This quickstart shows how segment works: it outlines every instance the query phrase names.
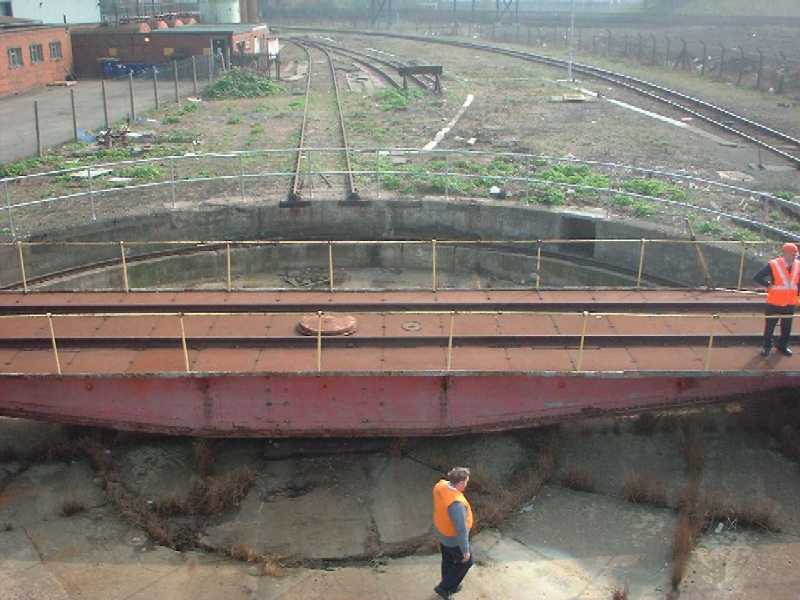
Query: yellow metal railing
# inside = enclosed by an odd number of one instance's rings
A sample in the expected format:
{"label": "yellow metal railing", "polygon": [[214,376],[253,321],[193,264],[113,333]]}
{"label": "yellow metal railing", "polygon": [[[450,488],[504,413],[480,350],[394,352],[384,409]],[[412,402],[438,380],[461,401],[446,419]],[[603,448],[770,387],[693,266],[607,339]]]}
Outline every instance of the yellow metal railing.
{"label": "yellow metal railing", "polygon": [[[474,317],[485,316],[501,317],[507,315],[538,317],[580,317],[580,330],[576,346],[557,346],[578,351],[574,365],[569,364],[563,371],[568,372],[587,372],[583,369],[587,342],[598,337],[628,337],[633,334],[617,334],[611,329],[602,333],[590,333],[591,319],[628,318],[651,320],[676,318],[711,320],[711,327],[693,333],[698,337],[707,337],[703,359],[703,371],[711,371],[713,351],[720,335],[720,324],[723,319],[743,319],[764,320],[764,313],[734,313],[723,315],[716,313],[688,313],[584,312],[530,311],[424,311],[406,310],[369,313],[382,316],[399,315],[410,317],[425,316],[440,316],[446,318],[446,358],[443,368],[417,370],[443,371],[448,372],[453,371],[454,341],[459,338],[469,339]],[[165,317],[174,318],[176,322],[176,346],[179,339],[185,373],[192,373],[189,348],[192,337],[187,334],[187,321],[196,318],[221,317],[245,318],[252,317],[296,317],[307,316],[307,312],[286,312],[252,311],[248,312],[126,312],[76,313],[55,315],[50,312],[18,315],[0,315],[0,328],[4,321],[23,320],[42,320],[46,322],[46,329],[52,350],[56,373],[62,375],[62,370],[57,332],[58,321],[91,318],[114,319],[118,318]],[[341,314],[332,312],[317,311],[317,332],[312,336],[302,336],[298,333],[298,339],[307,337],[314,342],[316,370],[322,373],[324,364],[323,320],[326,315]],[[496,333],[485,337],[496,338],[499,343],[506,337],[515,335]],[[550,337],[573,339],[577,334],[562,334]],[[456,324],[460,316],[463,327],[458,334]],[[652,335],[652,330],[643,330],[642,335]],[[126,338],[120,338],[120,346],[124,346]],[[10,340],[16,339],[7,335],[1,339]],[[761,335],[756,330],[749,336]],[[494,346],[495,342],[489,342],[486,347]],[[797,319],[799,315],[787,317]],[[193,336],[198,340],[204,336]],[[442,336],[421,336],[425,338]],[[18,337],[29,339],[27,335]],[[266,343],[271,338],[264,337]]]}
{"label": "yellow metal railing", "polygon": [[[233,264],[232,247],[281,246],[327,246],[327,288],[334,292],[334,249],[338,246],[378,246],[407,245],[428,246],[430,250],[431,291],[440,289],[436,254],[444,246],[503,246],[526,249],[534,256],[535,264],[532,275],[535,289],[539,289],[543,286],[542,269],[544,250],[547,246],[554,247],[553,254],[562,254],[557,250],[559,246],[594,244],[625,244],[638,246],[635,273],[635,288],[640,289],[644,283],[647,250],[657,244],[680,246],[692,245],[697,251],[697,261],[707,284],[711,278],[703,252],[703,248],[732,249],[738,248],[739,258],[735,289],[742,290],[748,250],[780,252],[780,243],[772,241],[740,241],[728,240],[706,241],[671,239],[556,239],[529,240],[281,240],[221,240],[85,241],[34,241],[0,242],[0,248],[16,246],[20,280],[13,287],[21,287],[26,294],[36,279],[30,277],[30,259],[25,259],[25,250],[41,247],[119,247],[119,266],[122,278],[122,288],[126,293],[131,291],[128,262],[130,249],[145,246],[181,246],[183,250],[202,251],[217,251],[224,248],[225,256],[225,290],[233,291]],[[148,259],[147,253],[134,256],[138,260]],[[85,268],[95,268],[91,263]]]}

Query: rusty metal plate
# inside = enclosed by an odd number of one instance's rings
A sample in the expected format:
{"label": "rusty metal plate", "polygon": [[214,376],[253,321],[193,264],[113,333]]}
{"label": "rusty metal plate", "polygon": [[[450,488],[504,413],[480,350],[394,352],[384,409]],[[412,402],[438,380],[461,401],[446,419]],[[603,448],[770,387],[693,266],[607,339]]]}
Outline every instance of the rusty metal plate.
{"label": "rusty metal plate", "polygon": [[312,336],[316,336],[320,334],[323,336],[346,336],[351,335],[356,332],[357,326],[357,322],[355,317],[351,315],[340,315],[326,314],[322,315],[314,314],[303,315],[297,326],[298,332],[303,335]]}

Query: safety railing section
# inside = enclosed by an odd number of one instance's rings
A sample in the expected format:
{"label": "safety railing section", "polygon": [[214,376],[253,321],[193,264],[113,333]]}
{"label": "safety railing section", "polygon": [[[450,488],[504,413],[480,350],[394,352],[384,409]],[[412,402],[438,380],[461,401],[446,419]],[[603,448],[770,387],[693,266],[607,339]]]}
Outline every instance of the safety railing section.
{"label": "safety railing section", "polygon": [[[365,198],[389,197],[492,198],[556,208],[566,206],[600,209],[625,217],[643,220],[658,219],[683,230],[686,217],[697,220],[700,235],[725,235],[737,239],[800,237],[795,218],[800,214],[800,204],[793,199],[692,175],[598,161],[542,155],[442,149],[424,150],[404,148],[380,149],[349,149],[353,169],[349,171]],[[154,211],[193,205],[210,197],[285,199],[293,173],[292,164],[298,148],[141,157],[137,159],[80,166],[0,179],[5,224],[0,235],[15,241],[40,232],[51,210],[67,211],[74,222],[94,220],[134,203]],[[326,179],[346,172],[315,169],[314,165],[326,164],[319,155],[344,152],[342,148],[303,148],[305,155],[318,157],[307,161],[306,175],[308,182],[305,199],[330,198]]]}
{"label": "safety railing section", "polygon": [[[763,241],[640,239],[437,240],[233,240],[129,241],[32,241],[0,242],[0,290],[27,292],[61,290],[116,290],[125,291],[208,289],[232,291],[260,289],[297,289],[338,291],[358,288],[342,284],[342,274],[381,265],[388,268],[429,273],[429,285],[406,286],[401,289],[429,289],[433,291],[457,287],[444,281],[443,272],[452,272],[456,264],[467,273],[483,270],[479,263],[470,268],[469,258],[483,251],[515,256],[515,271],[507,276],[526,276],[517,289],[559,289],[585,287],[563,277],[564,262],[611,273],[606,280],[594,278],[592,288],[672,288],[679,287],[748,290],[756,286],[751,277],[769,258],[781,252],[779,243]],[[302,268],[317,270],[314,280],[300,285],[265,285],[267,275]],[[274,250],[270,256],[248,256],[247,251]],[[157,260],[160,269],[146,268]],[[87,274],[99,283],[80,279]],[[164,260],[176,260],[170,268]]]}
{"label": "safety railing section", "polygon": [[[538,368],[535,357],[531,357],[530,373],[539,370],[576,373],[595,372],[650,372],[654,369],[613,365],[598,369],[585,369],[587,351],[629,345],[635,354],[635,346],[666,349],[676,345],[662,346],[647,321],[681,319],[683,323],[692,322],[690,338],[684,333],[676,346],[692,350],[697,357],[676,368],[656,368],[655,371],[683,372],[740,371],[742,366],[714,353],[723,352],[719,339],[731,333],[724,330],[722,322],[730,321],[733,330],[741,333],[743,321],[754,321],[753,333],[760,329],[754,323],[763,321],[764,314],[746,313],[727,315],[703,313],[549,312],[514,311],[515,322],[520,324],[519,317],[580,320],[576,331],[542,336],[539,341],[527,339],[524,347],[553,348],[570,351],[563,356],[564,364],[555,366],[551,360],[547,360],[547,369]],[[191,352],[208,346],[201,335],[191,335],[193,322],[207,326],[209,318],[246,319],[273,317],[297,319],[308,317],[309,313],[277,312],[187,312],[99,313],[0,315],[0,326],[13,327],[9,322],[35,322],[39,325],[38,333],[31,334],[52,353],[52,368],[43,367],[42,373],[65,374],[62,358],[62,341],[69,338],[69,351],[74,353],[81,343],[75,321],[92,319],[90,331],[95,332],[98,319],[159,319],[159,336],[155,347],[164,348],[174,341],[175,351],[181,354],[182,373],[195,373]],[[417,372],[451,372],[475,370],[459,368],[459,358],[475,352],[476,345],[487,348],[501,347],[516,334],[512,331],[486,334],[486,327],[475,333],[476,318],[485,317],[497,319],[508,313],[501,311],[380,311],[380,317],[399,316],[405,318],[440,317],[442,334],[433,336],[435,344],[444,351],[441,365],[424,358],[405,370]],[[289,337],[248,338],[247,347],[264,350],[286,344],[294,348],[307,348],[314,358],[316,372],[326,371],[325,355],[343,346],[324,341],[334,339],[324,334],[323,319],[342,313],[316,311],[317,327],[312,335],[304,336],[299,333]],[[611,319],[634,319],[639,329],[627,327],[624,334],[617,333],[613,327],[603,327],[601,331],[594,330],[591,323],[596,320],[607,323]],[[117,338],[105,348],[147,348],[147,334],[141,339]],[[751,367],[757,370],[781,372],[795,370],[790,363],[766,362]],[[347,350],[359,347],[359,334],[347,338]],[[0,345],[15,340],[7,333],[0,338]],[[6,366],[0,372],[15,372],[12,361]],[[222,339],[221,348],[230,348],[230,340]],[[169,319],[174,321],[174,334],[169,334]],[[403,347],[409,347],[409,337],[403,336]],[[422,342],[428,336],[418,336],[419,341],[430,346],[430,342]],[[390,346],[393,340],[385,338],[385,346]],[[637,336],[645,341],[628,342]],[[61,326],[69,332],[60,336]],[[30,350],[32,345],[30,338],[25,338]],[[86,340],[92,342],[93,332]],[[376,344],[369,339],[371,349]],[[786,317],[796,319],[799,315]]]}

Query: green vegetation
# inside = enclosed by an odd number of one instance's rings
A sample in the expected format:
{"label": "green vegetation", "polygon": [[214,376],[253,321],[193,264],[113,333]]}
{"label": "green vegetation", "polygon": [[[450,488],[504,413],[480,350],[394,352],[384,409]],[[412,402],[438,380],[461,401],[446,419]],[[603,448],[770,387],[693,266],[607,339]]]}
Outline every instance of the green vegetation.
{"label": "green vegetation", "polygon": [[706,235],[720,235],[723,231],[723,227],[716,221],[701,221],[696,224],[696,232]]}
{"label": "green vegetation", "polygon": [[609,188],[609,178],[605,175],[600,174],[593,172],[587,165],[556,164],[543,171],[534,174],[536,178],[571,185],[604,188]]}
{"label": "green vegetation", "polygon": [[673,184],[657,179],[649,179],[634,178],[624,180],[621,186],[623,190],[637,194],[668,199],[675,201],[685,201],[687,197],[685,190]]}
{"label": "green vegetation", "polygon": [[197,103],[193,102],[187,102],[180,108],[179,113],[183,115],[193,113],[198,111],[199,107]]}
{"label": "green vegetation", "polygon": [[236,114],[229,117],[227,121],[228,126],[229,125],[236,125],[240,123],[242,119],[240,115]]}
{"label": "green vegetation", "polygon": [[178,115],[167,114],[162,120],[162,124],[168,125],[180,123],[181,119]]}
{"label": "green vegetation", "polygon": [[785,200],[792,201],[794,200],[794,193],[787,191],[781,191],[774,193],[774,196]]}
{"label": "green vegetation", "polygon": [[253,98],[270,96],[285,92],[285,88],[262,76],[234,68],[226,73],[215,82],[207,87],[204,92],[204,96],[211,99]]}
{"label": "green vegetation", "polygon": [[414,100],[422,97],[423,93],[419,90],[398,90],[391,88],[385,88],[377,92],[374,96],[378,102],[379,108],[383,111],[401,110],[407,108],[410,103]]}
{"label": "green vegetation", "polygon": [[263,124],[259,123],[256,123],[251,125],[250,131],[250,135],[256,136],[257,135],[263,134],[265,131]]}
{"label": "green vegetation", "polygon": [[114,176],[131,178],[145,180],[151,180],[158,179],[163,174],[159,166],[151,163],[146,164],[139,164],[115,170],[114,172]]}
{"label": "green vegetation", "polygon": [[288,107],[293,110],[302,110],[305,105],[305,99],[302,97],[298,97],[293,99],[288,103]]}
{"label": "green vegetation", "polygon": [[642,218],[653,216],[656,212],[652,202],[644,200],[636,200],[632,203],[631,207],[635,216]]}

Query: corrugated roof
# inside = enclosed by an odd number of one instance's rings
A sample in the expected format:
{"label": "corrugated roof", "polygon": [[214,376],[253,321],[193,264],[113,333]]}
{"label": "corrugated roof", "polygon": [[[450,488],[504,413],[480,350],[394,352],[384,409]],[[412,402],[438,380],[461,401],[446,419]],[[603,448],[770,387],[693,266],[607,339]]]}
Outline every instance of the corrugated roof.
{"label": "corrugated roof", "polygon": [[266,24],[256,24],[233,23],[229,24],[200,24],[188,25],[172,28],[152,31],[151,33],[155,35],[162,34],[222,34],[231,33],[235,34],[267,29]]}

